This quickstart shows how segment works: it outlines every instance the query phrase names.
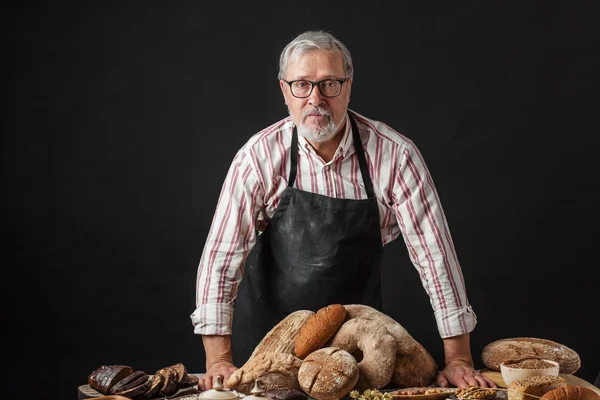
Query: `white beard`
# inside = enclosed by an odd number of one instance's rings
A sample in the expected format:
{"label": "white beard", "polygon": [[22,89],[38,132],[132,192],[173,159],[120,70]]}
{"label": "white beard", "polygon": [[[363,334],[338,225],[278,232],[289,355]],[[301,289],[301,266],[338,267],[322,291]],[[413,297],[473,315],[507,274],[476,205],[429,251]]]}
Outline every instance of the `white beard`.
{"label": "white beard", "polygon": [[[297,134],[312,142],[325,142],[332,139],[336,134],[339,127],[335,125],[331,115],[328,111],[319,107],[314,108],[303,112],[302,121],[297,127]],[[313,127],[307,126],[304,122],[309,114],[316,114],[327,116],[329,121],[325,126]]]}

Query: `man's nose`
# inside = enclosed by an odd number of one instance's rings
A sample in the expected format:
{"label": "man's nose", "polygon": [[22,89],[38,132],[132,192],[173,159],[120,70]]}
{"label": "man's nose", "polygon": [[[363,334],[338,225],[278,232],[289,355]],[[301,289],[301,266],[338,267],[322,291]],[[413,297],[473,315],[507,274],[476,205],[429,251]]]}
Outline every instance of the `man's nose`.
{"label": "man's nose", "polygon": [[309,104],[314,105],[318,105],[323,104],[325,100],[324,96],[322,96],[320,89],[317,84],[312,88],[312,92],[309,97]]}

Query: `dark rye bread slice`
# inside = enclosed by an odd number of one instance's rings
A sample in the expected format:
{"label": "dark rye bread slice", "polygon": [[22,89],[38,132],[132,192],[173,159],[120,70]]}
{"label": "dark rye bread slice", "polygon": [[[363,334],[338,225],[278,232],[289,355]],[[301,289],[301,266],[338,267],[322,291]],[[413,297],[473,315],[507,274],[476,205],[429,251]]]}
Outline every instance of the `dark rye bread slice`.
{"label": "dark rye bread slice", "polygon": [[166,367],[171,369],[176,373],[177,377],[177,384],[180,385],[181,383],[185,378],[188,374],[188,372],[184,364],[180,363],[178,363],[168,367]]}
{"label": "dark rye bread slice", "polygon": [[139,385],[124,391],[118,394],[119,395],[124,397],[133,398],[134,398],[141,395],[145,393],[150,385],[150,382],[147,378],[146,381],[143,383]]}
{"label": "dark rye bread slice", "polygon": [[163,375],[157,373],[157,374],[153,375],[149,380],[149,385],[147,389],[143,394],[144,399],[145,398],[150,398],[152,397],[159,392],[163,385],[165,379]]}
{"label": "dark rye bread slice", "polygon": [[115,385],[111,388],[110,393],[113,394],[117,394],[121,395],[125,391],[138,386],[148,381],[149,377],[144,371],[134,371],[134,372],[121,380]]}
{"label": "dark rye bread slice", "polygon": [[199,383],[199,379],[196,375],[188,374],[186,376],[179,384],[180,387],[185,388],[190,387],[195,385]]}
{"label": "dark rye bread slice", "polygon": [[160,393],[166,396],[169,396],[173,394],[178,390],[177,375],[174,369],[166,367],[159,370],[156,374],[160,374],[164,376],[164,380],[163,385],[160,390]]}
{"label": "dark rye bread slice", "polygon": [[133,373],[132,367],[124,365],[103,365],[88,376],[88,384],[94,389],[103,394],[109,394],[112,387],[129,375]]}

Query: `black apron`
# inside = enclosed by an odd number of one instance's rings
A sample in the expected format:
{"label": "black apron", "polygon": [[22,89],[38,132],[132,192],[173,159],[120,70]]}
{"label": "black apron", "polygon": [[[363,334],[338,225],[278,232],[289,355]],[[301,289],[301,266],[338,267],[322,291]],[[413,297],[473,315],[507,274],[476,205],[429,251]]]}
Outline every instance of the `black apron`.
{"label": "black apron", "polygon": [[297,169],[298,135],[294,126],[291,150],[291,166],[288,185],[270,222],[246,260],[244,274],[235,303],[232,333],[232,349],[234,364],[240,367],[246,362],[256,346],[270,329],[292,312],[302,309],[315,311],[330,304],[365,304],[377,309],[381,309],[380,278],[380,263],[383,250],[377,204],[357,126],[353,116],[349,112],[355,149],[368,199],[361,200],[333,198],[300,190],[294,188]]}

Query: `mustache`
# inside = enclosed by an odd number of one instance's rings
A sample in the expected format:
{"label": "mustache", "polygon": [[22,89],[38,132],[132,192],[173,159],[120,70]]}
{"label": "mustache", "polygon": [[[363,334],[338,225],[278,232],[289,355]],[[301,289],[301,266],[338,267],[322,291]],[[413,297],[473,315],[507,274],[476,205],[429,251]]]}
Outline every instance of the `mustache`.
{"label": "mustache", "polygon": [[311,108],[304,111],[302,115],[303,119],[310,115],[315,115],[326,116],[331,117],[331,113],[325,109],[317,106]]}

